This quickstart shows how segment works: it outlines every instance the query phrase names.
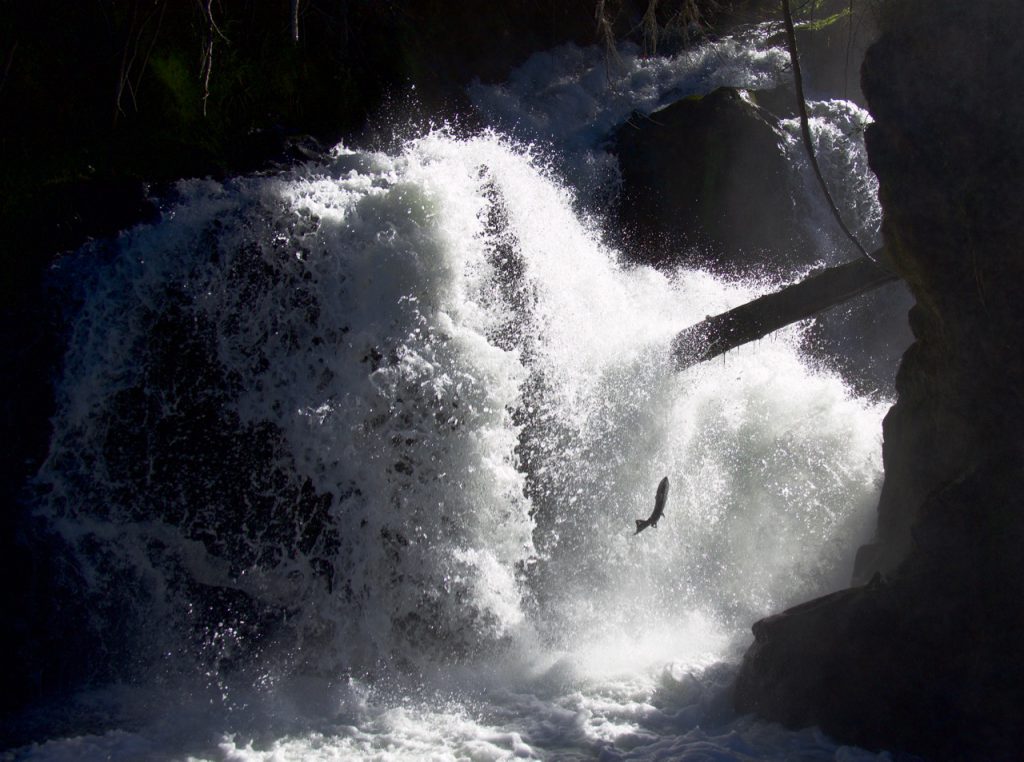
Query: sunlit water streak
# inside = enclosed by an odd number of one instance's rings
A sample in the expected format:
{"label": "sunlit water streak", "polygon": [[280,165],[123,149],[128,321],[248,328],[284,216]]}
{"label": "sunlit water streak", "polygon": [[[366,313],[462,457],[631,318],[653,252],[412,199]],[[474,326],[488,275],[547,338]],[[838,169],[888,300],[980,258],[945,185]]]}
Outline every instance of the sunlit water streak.
{"label": "sunlit water streak", "polygon": [[[68,543],[83,592],[98,602],[90,625],[111,645],[111,657],[138,661],[123,684],[79,695],[55,712],[85,718],[22,754],[37,758],[366,759],[649,758],[874,758],[836,745],[812,729],[795,734],[732,715],[727,690],[751,622],[765,613],[847,583],[854,549],[868,535],[879,484],[881,404],[854,397],[839,378],[810,364],[798,351],[799,326],[683,373],[673,371],[667,349],[678,330],[751,297],[772,284],[726,283],[706,273],[627,267],[605,245],[571,189],[525,146],[491,133],[464,139],[439,130],[411,141],[391,156],[337,148],[333,159],[275,176],[182,182],[157,223],[124,233],[110,253],[86,249],[62,265],[81,302],[72,323],[50,457],[38,477],[39,509]],[[649,513],[658,479],[673,481],[668,507],[660,525],[636,537],[632,521]]]}

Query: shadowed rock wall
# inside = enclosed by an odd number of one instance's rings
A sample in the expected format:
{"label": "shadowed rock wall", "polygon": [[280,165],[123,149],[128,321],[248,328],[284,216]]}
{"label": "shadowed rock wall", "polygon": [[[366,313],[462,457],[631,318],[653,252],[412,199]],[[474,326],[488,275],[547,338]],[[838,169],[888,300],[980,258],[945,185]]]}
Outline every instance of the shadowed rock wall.
{"label": "shadowed rock wall", "polygon": [[989,0],[977,3],[906,3],[888,12],[889,33],[872,50],[864,68],[864,85],[877,123],[866,135],[872,164],[880,179],[880,193],[885,211],[884,233],[896,266],[918,299],[910,324],[918,340],[905,358],[899,380],[900,401],[886,421],[886,484],[880,504],[877,557],[864,553],[863,574],[891,570],[908,551],[918,506],[929,492],[983,464],[994,450],[1021,446],[1023,358],[1019,343],[1024,322],[1024,196],[1021,183],[1024,176],[1024,104],[1011,95],[1024,86],[1024,5],[1007,0]]}
{"label": "shadowed rock wall", "polygon": [[880,501],[876,542],[859,553],[857,576],[869,583],[804,605],[758,623],[737,684],[737,706],[792,726],[817,724],[840,739],[869,747],[901,749],[945,759],[1018,759],[1019,728],[1024,726],[1024,515],[1024,353],[1020,347],[1024,318],[1024,144],[1024,104],[1014,96],[1024,84],[1024,5],[1012,0],[943,1],[905,0],[881,6],[882,37],[869,52],[863,68],[863,87],[876,123],[868,132],[868,146],[885,213],[884,236],[894,264],[917,298],[910,322],[917,340],[904,357],[897,381],[899,398],[884,425],[885,483]]}

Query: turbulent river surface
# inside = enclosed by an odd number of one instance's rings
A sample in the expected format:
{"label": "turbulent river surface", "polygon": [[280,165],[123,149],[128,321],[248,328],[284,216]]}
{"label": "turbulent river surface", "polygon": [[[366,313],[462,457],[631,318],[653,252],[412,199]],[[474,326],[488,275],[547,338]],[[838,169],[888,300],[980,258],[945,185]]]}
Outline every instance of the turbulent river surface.
{"label": "turbulent river surface", "polygon": [[[21,721],[37,741],[8,751],[10,759],[310,760],[315,759],[874,759],[877,755],[838,745],[814,729],[794,732],[732,713],[729,688],[756,618],[848,583],[854,550],[871,533],[880,478],[881,400],[858,398],[838,376],[801,354],[801,325],[682,373],[672,369],[668,349],[677,331],[778,284],[724,280],[697,270],[659,271],[629,264],[601,239],[602,207],[614,193],[615,163],[602,141],[631,114],[724,85],[766,90],[786,81],[786,56],[763,33],[670,56],[643,58],[626,48],[611,68],[598,51],[567,47],[532,57],[505,85],[470,89],[491,131],[421,130],[386,153],[335,147],[330,157],[275,174],[178,183],[157,220],[63,258],[53,276],[68,302],[68,335],[50,455],[32,486],[36,509],[59,556],[68,652],[93,661],[91,687],[29,711]],[[876,235],[878,212],[859,137],[868,117],[851,103],[815,102],[814,129],[827,167],[852,176],[847,202],[867,235]],[[666,474],[672,483],[665,515],[657,527],[635,536],[634,519],[650,515],[656,486]],[[782,123],[779,150],[792,150],[795,196],[804,188],[795,124]],[[806,224],[828,227],[827,216],[811,214]]]}

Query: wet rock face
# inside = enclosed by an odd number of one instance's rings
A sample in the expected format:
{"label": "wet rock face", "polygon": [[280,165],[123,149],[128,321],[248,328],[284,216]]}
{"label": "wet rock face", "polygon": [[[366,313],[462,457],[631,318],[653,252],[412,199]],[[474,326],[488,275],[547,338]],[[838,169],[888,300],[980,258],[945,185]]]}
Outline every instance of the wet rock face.
{"label": "wet rock face", "polygon": [[887,247],[918,301],[910,317],[916,341],[904,358],[897,381],[899,399],[884,423],[886,472],[875,544],[861,550],[857,573],[864,584],[759,622],[737,683],[737,706],[793,726],[817,724],[841,740],[869,747],[905,750],[945,759],[1018,759],[1019,728],[1024,725],[1024,503],[1024,355],[1018,346],[1024,325],[1024,200],[1019,183],[1024,174],[1024,105],[1013,96],[1024,84],[1024,46],[1013,36],[1024,27],[1024,4],[1002,0],[976,2],[906,0],[882,6],[883,37],[870,51],[863,69],[863,86],[876,123],[867,134],[872,166],[879,178]]}
{"label": "wet rock face", "polygon": [[619,222],[611,228],[622,231],[627,249],[639,260],[654,264],[679,263],[682,256],[688,264],[741,273],[787,270],[813,260],[810,241],[805,239],[794,199],[787,191],[790,173],[777,134],[768,120],[774,118],[748,101],[736,89],[722,88],[708,95],[679,101],[646,117],[636,116],[616,133],[615,145],[622,173],[623,192],[618,211]]}
{"label": "wet rock face", "polygon": [[863,571],[891,570],[909,548],[918,505],[935,487],[983,463],[994,449],[1020,444],[1024,400],[1018,392],[1024,379],[1024,358],[1017,345],[1024,323],[1024,260],[1018,255],[1024,242],[1024,197],[1019,188],[1024,171],[1024,149],[1020,144],[1024,105],[1009,95],[1024,86],[1024,48],[1011,32],[1024,22],[1021,4],[992,0],[979,3],[910,4],[890,13],[891,32],[873,48],[864,67],[864,85],[877,121],[866,136],[885,211],[884,231],[896,265],[919,301],[911,324],[918,341],[907,356],[898,381],[900,400],[887,422],[886,484],[879,510],[879,552],[874,567]]}

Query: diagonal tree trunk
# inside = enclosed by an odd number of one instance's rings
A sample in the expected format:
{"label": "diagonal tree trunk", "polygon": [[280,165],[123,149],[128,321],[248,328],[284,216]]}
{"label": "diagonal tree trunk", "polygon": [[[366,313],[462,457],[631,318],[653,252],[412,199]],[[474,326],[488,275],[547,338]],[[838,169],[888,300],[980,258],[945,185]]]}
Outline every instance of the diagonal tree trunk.
{"label": "diagonal tree trunk", "polygon": [[777,292],[760,297],[719,315],[712,316],[680,332],[673,341],[672,352],[677,369],[681,370],[720,355],[743,344],[760,338],[787,325],[807,318],[897,279],[897,275],[877,263],[884,254],[879,249],[869,258],[863,257],[816,273]]}

